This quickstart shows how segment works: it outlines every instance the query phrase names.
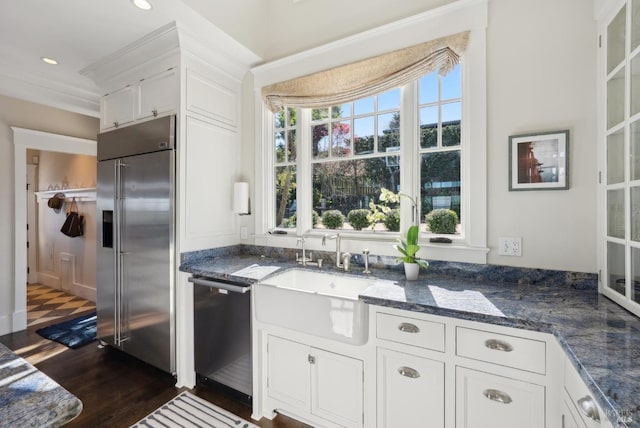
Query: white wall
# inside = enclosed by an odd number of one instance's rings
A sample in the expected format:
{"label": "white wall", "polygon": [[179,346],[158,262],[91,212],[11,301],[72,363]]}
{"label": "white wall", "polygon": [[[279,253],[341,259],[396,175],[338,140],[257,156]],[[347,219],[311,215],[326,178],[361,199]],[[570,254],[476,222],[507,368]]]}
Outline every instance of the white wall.
{"label": "white wall", "polygon": [[95,139],[98,131],[98,120],[94,118],[32,103],[0,95],[0,202],[0,236],[5,237],[0,243],[0,332],[10,332],[10,322],[14,297],[14,217],[14,186],[12,130],[8,127],[13,126],[90,139]]}
{"label": "white wall", "polygon": [[[488,189],[488,227],[489,263],[586,272],[596,272],[596,197],[597,193],[596,150],[596,72],[597,44],[596,25],[593,19],[593,4],[580,0],[529,0],[525,1],[490,0],[488,37]],[[570,129],[570,189],[565,191],[540,191],[508,192],[508,137],[515,134]],[[497,256],[498,237],[523,237],[523,257]]]}
{"label": "white wall", "polygon": [[[77,200],[78,211],[84,220],[84,236],[71,238],[61,234],[60,229],[66,218],[66,208],[71,203],[70,198],[58,212],[48,207],[46,199],[42,199],[38,206],[39,219],[38,250],[38,274],[40,283],[70,292],[76,295],[95,301],[96,277],[96,201]],[[72,189],[96,187],[96,156],[76,155],[46,151],[41,151],[40,155],[39,174],[39,190],[44,191],[56,187]]]}
{"label": "white wall", "polygon": [[[487,38],[488,196],[488,261],[492,264],[586,272],[596,272],[596,26],[593,17],[593,3],[582,0],[490,0]],[[383,1],[353,0],[339,4],[303,0],[292,7],[289,0],[277,0],[270,4],[270,28],[265,57],[271,59],[307,48],[319,46],[340,36],[347,36],[387,21],[388,16],[400,17],[411,11],[423,11],[449,2],[441,1],[394,3],[394,7],[401,4],[399,12],[386,15],[382,12],[395,9]],[[560,191],[508,192],[508,137],[519,133],[557,130],[570,129],[570,190]],[[523,257],[497,256],[498,237],[523,237]],[[255,144],[249,127],[244,129],[243,144]],[[243,102],[244,115],[256,105],[245,98]],[[251,183],[256,183],[252,170],[244,170]],[[364,9],[381,12],[357,15]],[[243,161],[243,168],[252,168]]]}

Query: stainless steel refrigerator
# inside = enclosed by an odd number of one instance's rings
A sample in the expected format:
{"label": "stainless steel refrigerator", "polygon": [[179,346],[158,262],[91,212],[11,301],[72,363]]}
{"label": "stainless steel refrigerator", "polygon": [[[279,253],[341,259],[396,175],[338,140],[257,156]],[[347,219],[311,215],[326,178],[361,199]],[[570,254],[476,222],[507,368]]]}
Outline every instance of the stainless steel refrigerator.
{"label": "stainless steel refrigerator", "polygon": [[99,134],[97,141],[97,224],[98,253],[97,258],[97,336],[99,340],[167,372],[175,374],[175,274],[174,270],[175,198],[175,116],[169,116]]}

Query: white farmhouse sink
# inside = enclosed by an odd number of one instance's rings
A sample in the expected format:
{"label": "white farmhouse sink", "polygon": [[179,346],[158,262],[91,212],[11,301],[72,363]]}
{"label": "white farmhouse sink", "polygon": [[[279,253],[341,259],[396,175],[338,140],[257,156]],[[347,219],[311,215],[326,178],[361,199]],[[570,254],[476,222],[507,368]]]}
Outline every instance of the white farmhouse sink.
{"label": "white farmhouse sink", "polygon": [[374,284],[377,280],[343,275],[295,269],[291,269],[262,281],[251,287],[254,296],[256,319],[261,322],[268,323],[314,335],[356,345],[367,343],[368,333],[368,306],[358,299],[358,295],[368,287]]}

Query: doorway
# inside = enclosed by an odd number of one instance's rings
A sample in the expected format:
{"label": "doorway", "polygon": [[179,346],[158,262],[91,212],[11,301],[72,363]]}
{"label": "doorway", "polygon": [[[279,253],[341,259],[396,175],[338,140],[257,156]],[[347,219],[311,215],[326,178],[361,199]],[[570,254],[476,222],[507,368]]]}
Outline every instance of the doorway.
{"label": "doorway", "polygon": [[11,127],[13,132],[14,154],[14,219],[15,223],[14,234],[14,255],[15,259],[14,274],[14,300],[11,329],[13,333],[27,328],[27,221],[27,195],[25,191],[27,183],[27,149],[96,156],[96,141],[20,128]]}

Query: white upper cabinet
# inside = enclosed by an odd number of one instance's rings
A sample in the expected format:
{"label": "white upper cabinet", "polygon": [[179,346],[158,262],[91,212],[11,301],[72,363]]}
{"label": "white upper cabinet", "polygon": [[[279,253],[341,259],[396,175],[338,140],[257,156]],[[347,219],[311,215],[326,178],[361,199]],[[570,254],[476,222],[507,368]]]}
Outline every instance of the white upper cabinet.
{"label": "white upper cabinet", "polygon": [[213,121],[219,125],[234,130],[238,127],[239,89],[238,84],[234,82],[226,82],[222,76],[217,76],[215,81],[191,69],[187,69],[186,74],[186,108],[189,113]]}
{"label": "white upper cabinet", "polygon": [[179,85],[178,78],[178,73],[176,67],[151,77],[141,80],[138,85],[136,112],[136,119],[141,119],[163,115],[165,113],[177,111],[179,103],[178,92]]}
{"label": "white upper cabinet", "polygon": [[134,102],[137,90],[137,86],[127,86],[104,96],[101,101],[102,105],[101,112],[101,130],[105,130],[115,128],[130,123],[134,121]]}

